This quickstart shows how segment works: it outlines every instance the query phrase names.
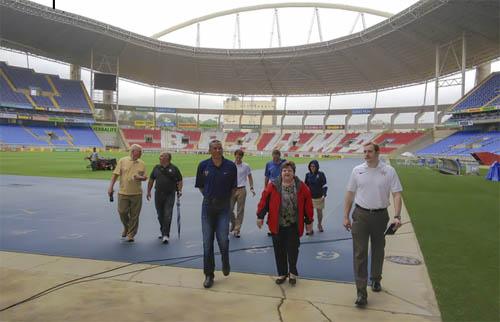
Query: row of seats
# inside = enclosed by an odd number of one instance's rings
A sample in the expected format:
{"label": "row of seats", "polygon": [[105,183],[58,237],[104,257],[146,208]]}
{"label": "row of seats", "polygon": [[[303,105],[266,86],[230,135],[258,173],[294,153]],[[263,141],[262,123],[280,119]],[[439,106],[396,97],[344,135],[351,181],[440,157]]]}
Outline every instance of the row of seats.
{"label": "row of seats", "polygon": [[75,127],[64,126],[66,127],[44,126],[32,125],[26,126],[7,124],[0,124],[0,144],[5,145],[41,146],[63,146],[86,147],[102,147],[103,145],[94,132],[89,126]]}
{"label": "row of seats", "polygon": [[[72,127],[38,126],[34,125],[26,126],[6,124],[0,124],[0,144],[34,146],[50,146],[103,147],[102,143],[90,127]],[[315,142],[319,139],[326,141],[335,137],[329,143],[334,147],[328,147],[323,151],[313,151],[327,153],[349,153],[360,152],[358,148],[365,142],[372,140],[381,145],[381,153],[390,153],[420,137],[422,133],[418,132],[396,133],[383,133],[373,139],[374,134],[366,133],[350,133],[346,135],[338,133],[305,133],[297,136],[298,140],[307,140]],[[500,154],[500,132],[460,131],[415,153],[419,155],[468,156],[474,152],[488,152]],[[147,149],[161,149],[161,130],[135,129],[121,129],[128,144],[138,143]],[[203,135],[200,131],[164,132],[167,139],[167,146],[179,149],[195,150],[200,148],[198,144]],[[249,135],[256,140],[257,133],[250,133],[240,132],[236,135],[229,131],[222,140],[225,147],[232,144],[236,147],[246,148],[244,144],[238,145]],[[281,138],[291,140],[295,135],[291,133],[281,135]],[[308,151],[293,148],[281,150],[284,152],[301,151]],[[267,138],[276,133],[264,133],[260,136]],[[358,138],[363,137],[366,141]]]}
{"label": "row of seats", "polygon": [[450,156],[470,156],[470,153],[479,152],[489,152],[497,154],[500,154],[500,132],[496,131],[489,132],[473,131],[459,131],[439,141],[416,152],[417,155]]}
{"label": "row of seats", "polygon": [[[276,149],[285,152],[347,153],[363,153],[363,144],[373,140],[382,146],[382,153],[389,153],[412,142],[422,136],[423,132],[391,133],[385,133],[381,134],[373,132],[345,134],[341,131],[325,133],[319,132],[306,132],[300,133],[288,132],[284,133],[266,132],[261,134],[253,132],[233,131],[227,133],[212,131],[204,132],[193,130],[164,131],[163,144],[171,149],[188,150],[206,150],[210,141],[216,139],[222,142],[226,150],[233,150],[239,148],[246,150],[269,151]],[[124,138],[129,145],[134,143],[161,148],[162,136],[161,130],[141,129],[123,129]]]}
{"label": "row of seats", "polygon": [[[77,80],[62,79],[55,75],[42,74],[36,73],[31,69],[9,66],[4,62],[0,62],[0,106],[17,108],[32,109],[39,107],[44,108],[67,110],[80,110],[86,113],[91,113],[91,109],[89,105],[88,96],[82,82]],[[33,89],[40,94],[41,95],[33,95]]]}
{"label": "row of seats", "polygon": [[492,73],[489,77],[479,84],[468,93],[452,108],[452,112],[455,112],[472,108],[477,108],[485,106],[494,106],[499,104],[500,92],[500,72]]}

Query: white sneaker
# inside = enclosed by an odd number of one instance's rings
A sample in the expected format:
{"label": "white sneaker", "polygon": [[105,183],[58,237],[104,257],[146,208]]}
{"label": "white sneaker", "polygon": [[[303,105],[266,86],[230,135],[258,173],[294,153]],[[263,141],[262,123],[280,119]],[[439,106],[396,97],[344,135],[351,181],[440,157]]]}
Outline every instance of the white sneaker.
{"label": "white sneaker", "polygon": [[169,237],[167,236],[163,236],[162,241],[164,244],[168,244],[169,240]]}

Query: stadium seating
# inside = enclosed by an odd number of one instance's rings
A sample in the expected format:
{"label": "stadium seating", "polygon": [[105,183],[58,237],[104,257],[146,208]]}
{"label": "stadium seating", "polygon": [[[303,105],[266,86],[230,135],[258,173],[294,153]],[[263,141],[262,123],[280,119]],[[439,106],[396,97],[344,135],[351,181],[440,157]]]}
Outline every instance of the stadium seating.
{"label": "stadium seating", "polygon": [[259,133],[255,132],[248,132],[250,133],[246,133],[242,140],[242,142],[241,149],[246,150],[257,150],[257,142],[259,137]]}
{"label": "stadium seating", "polygon": [[160,130],[146,129],[122,129],[122,132],[127,145],[137,144],[141,145],[145,149],[149,149],[156,150],[161,148],[161,134]]}
{"label": "stadium seating", "polygon": [[[483,106],[500,94],[500,73],[492,73],[489,77],[474,88],[467,94],[453,107],[452,112],[455,112],[472,108],[478,108]],[[492,103],[487,105],[492,106]]]}
{"label": "stadium seating", "polygon": [[263,133],[258,141],[257,146],[257,150],[260,151],[264,151],[265,147],[269,144],[274,137],[275,137],[276,133],[272,132],[266,132],[268,133]]}
{"label": "stadium seating", "polygon": [[54,97],[62,109],[72,109],[81,110],[89,113],[91,112],[84,90],[85,90],[81,82],[82,81],[70,80],[62,79],[57,76],[49,76],[57,90],[58,90],[61,96],[54,96]]}
{"label": "stadium seating", "polygon": [[[50,108],[56,108],[82,111],[84,113],[91,113],[88,97],[82,81],[63,79],[59,78],[59,76],[36,73],[31,69],[10,66],[3,62],[0,62],[0,95],[0,105],[8,107],[32,109],[35,107]],[[31,95],[31,89],[36,89],[42,92],[41,95]],[[49,97],[53,97],[56,102],[57,107]]]}
{"label": "stadium seating", "polygon": [[88,127],[66,127],[65,129],[67,133],[72,137],[73,141],[73,145],[78,146],[98,147],[102,147],[103,145],[100,140],[92,129],[92,128]]}
{"label": "stadium seating", "polygon": [[376,143],[382,145],[404,145],[408,144],[423,135],[423,132],[401,132],[397,133],[396,132],[392,133],[385,133],[377,137],[374,141]]}
{"label": "stadium seating", "polygon": [[83,147],[102,147],[102,144],[91,128],[87,126],[81,127],[62,127],[29,125],[31,126],[11,125],[4,124],[0,126],[0,144],[6,145],[39,146],[55,147],[60,146]]}
{"label": "stadium seating", "polygon": [[12,90],[8,83],[1,74],[0,76],[0,106],[9,107],[28,109],[33,109],[33,105],[29,101],[25,94],[16,92]]}
{"label": "stadium seating", "polygon": [[28,90],[31,88],[38,88],[45,92],[52,92],[52,89],[44,74],[40,74],[36,73],[31,69],[22,68],[18,67],[11,66],[4,64],[1,66],[6,75],[17,89],[24,89]]}
{"label": "stadium seating", "polygon": [[471,131],[459,131],[439,141],[416,152],[417,155],[450,156],[470,156],[470,153],[479,152],[489,152],[497,154],[500,154],[500,132],[496,131],[489,132]]}
{"label": "stadium seating", "polygon": [[232,131],[226,134],[225,143],[228,144],[233,144],[237,143],[237,141],[244,138],[246,134],[246,132],[236,131]]}
{"label": "stadium seating", "polygon": [[218,140],[222,142],[223,142],[223,137],[224,133],[223,132],[209,131],[207,132],[202,132],[200,138],[200,140],[198,144],[198,149],[204,150],[208,151],[209,147],[209,143],[213,140]]}
{"label": "stadium seating", "polygon": [[48,97],[40,96],[31,96],[31,99],[35,102],[37,106],[47,108],[55,108],[54,104],[52,102]]}

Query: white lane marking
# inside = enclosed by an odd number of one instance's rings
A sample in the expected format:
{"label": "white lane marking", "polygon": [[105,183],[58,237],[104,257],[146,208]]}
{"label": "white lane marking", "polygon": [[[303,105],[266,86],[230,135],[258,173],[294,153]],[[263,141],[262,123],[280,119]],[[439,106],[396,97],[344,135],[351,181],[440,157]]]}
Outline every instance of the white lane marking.
{"label": "white lane marking", "polygon": [[73,233],[75,234],[71,234],[63,235],[56,238],[61,239],[66,239],[64,240],[77,239],[81,238],[86,234],[81,234]]}
{"label": "white lane marking", "polygon": [[26,230],[15,230],[11,232],[12,235],[16,235],[17,236],[22,235],[26,235],[35,231],[37,230],[32,229],[28,229]]}
{"label": "white lane marking", "polygon": [[334,251],[319,251],[318,253],[317,251],[316,259],[321,260],[333,260],[337,259],[340,255],[340,254]]}

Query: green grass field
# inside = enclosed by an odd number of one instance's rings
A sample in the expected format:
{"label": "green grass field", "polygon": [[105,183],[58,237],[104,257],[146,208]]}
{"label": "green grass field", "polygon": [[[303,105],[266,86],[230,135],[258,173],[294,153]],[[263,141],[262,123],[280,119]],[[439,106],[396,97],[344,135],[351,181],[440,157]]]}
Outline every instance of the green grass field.
{"label": "green grass field", "polygon": [[[92,171],[86,167],[90,162],[83,158],[89,154],[81,152],[0,152],[0,174],[55,177],[97,179],[111,179],[111,171]],[[209,158],[208,154],[203,155],[189,154],[174,154],[171,162],[177,165],[185,177],[195,176],[198,163],[202,160]],[[266,162],[270,160],[270,157],[250,156],[244,156],[244,161],[248,163],[254,170],[264,168]],[[159,154],[155,153],[144,153],[142,158],[146,164],[147,171],[151,171],[154,165],[159,163]],[[114,157],[118,159],[128,154],[124,152],[104,152],[100,154],[103,157]],[[300,164],[307,163],[312,159],[308,158],[286,158]],[[232,155],[226,155],[227,158],[233,159]]]}
{"label": "green grass field", "polygon": [[404,201],[411,217],[414,228],[426,262],[442,315],[443,321],[499,321],[499,256],[500,183],[485,180],[483,176],[455,176],[443,175],[434,170],[411,168],[397,168],[404,190]]}

